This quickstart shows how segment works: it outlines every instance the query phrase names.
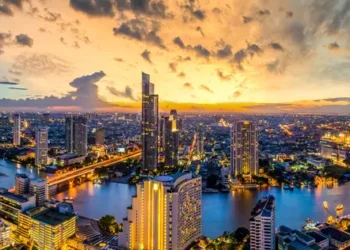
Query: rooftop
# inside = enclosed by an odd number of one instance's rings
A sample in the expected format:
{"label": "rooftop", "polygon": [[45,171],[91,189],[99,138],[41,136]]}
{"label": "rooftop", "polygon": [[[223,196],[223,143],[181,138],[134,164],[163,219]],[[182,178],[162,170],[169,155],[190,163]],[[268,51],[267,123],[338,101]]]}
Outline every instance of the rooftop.
{"label": "rooftop", "polygon": [[308,231],[310,232],[305,233],[310,236],[314,239],[315,239],[315,242],[318,243],[323,241],[327,239],[326,237],[319,233],[312,231]]}
{"label": "rooftop", "polygon": [[60,212],[56,209],[54,208],[50,208],[46,210],[45,210],[42,212],[33,216],[32,218],[39,221],[52,226],[56,226],[66,221],[71,219],[72,218],[76,216],[73,214],[65,213],[67,214],[62,213],[58,213]]}
{"label": "rooftop", "polygon": [[321,229],[321,231],[324,235],[328,236],[333,239],[340,242],[344,243],[345,242],[350,241],[350,234],[343,231],[337,229],[333,227],[327,227],[323,229]]}
{"label": "rooftop", "polygon": [[274,209],[275,203],[275,198],[271,195],[269,196],[267,196],[258,201],[258,202],[251,212],[251,216],[255,217],[256,216],[260,215],[265,216],[271,216],[271,211],[275,210]]}
{"label": "rooftop", "polygon": [[0,196],[6,197],[6,198],[17,201],[17,202],[22,203],[26,202],[29,200],[25,197],[20,195],[17,195],[13,193],[8,192],[6,188],[5,190],[2,189],[0,193]]}

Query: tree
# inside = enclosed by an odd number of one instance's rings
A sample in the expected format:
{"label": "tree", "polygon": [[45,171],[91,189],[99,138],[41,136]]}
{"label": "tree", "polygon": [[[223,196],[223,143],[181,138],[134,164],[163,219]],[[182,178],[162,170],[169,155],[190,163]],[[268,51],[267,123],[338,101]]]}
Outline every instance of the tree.
{"label": "tree", "polygon": [[217,183],[218,177],[217,175],[210,175],[207,180],[207,187],[210,188],[215,188],[217,187]]}
{"label": "tree", "polygon": [[102,229],[107,232],[115,234],[114,233],[120,232],[119,231],[119,226],[117,222],[115,217],[107,214],[108,215],[103,216],[99,221]]}
{"label": "tree", "polygon": [[249,236],[249,230],[243,227],[238,228],[235,232],[234,235],[237,241],[238,242],[242,243],[247,236]]}

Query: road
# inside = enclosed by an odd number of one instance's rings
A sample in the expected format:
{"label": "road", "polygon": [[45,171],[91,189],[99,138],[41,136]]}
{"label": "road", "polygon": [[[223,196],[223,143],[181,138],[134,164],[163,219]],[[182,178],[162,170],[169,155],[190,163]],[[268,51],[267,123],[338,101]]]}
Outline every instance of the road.
{"label": "road", "polygon": [[66,173],[60,174],[60,175],[49,178],[47,178],[47,181],[49,186],[56,185],[64,181],[70,180],[74,178],[88,173],[97,168],[103,167],[122,162],[128,159],[137,157],[141,155],[141,151],[137,151],[127,155],[121,158],[115,158],[111,159],[101,162],[84,167],[76,170],[70,171]]}

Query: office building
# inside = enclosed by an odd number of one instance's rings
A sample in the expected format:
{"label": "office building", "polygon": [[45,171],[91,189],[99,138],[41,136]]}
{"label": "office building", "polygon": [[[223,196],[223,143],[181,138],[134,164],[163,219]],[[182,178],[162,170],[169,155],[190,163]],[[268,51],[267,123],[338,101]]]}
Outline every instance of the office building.
{"label": "office building", "polygon": [[345,249],[349,249],[350,245],[350,234],[347,232],[336,228],[332,226],[328,226],[326,227],[321,229],[320,232],[321,233],[329,239],[329,241],[331,248],[329,249],[337,249],[341,250]]}
{"label": "office building", "polygon": [[197,154],[198,154],[200,158],[202,158],[204,153],[204,130],[203,125],[201,122],[198,127],[197,133],[196,144],[196,148]]}
{"label": "office building", "polygon": [[202,235],[201,226],[201,177],[194,176],[190,171],[168,176],[160,176],[147,180],[142,183],[137,185],[137,192],[132,201],[132,205],[128,209],[128,213],[127,218],[124,218],[123,225],[123,231],[119,237],[119,246],[129,249],[162,249],[166,250],[173,249],[185,249]]}
{"label": "office building", "polygon": [[163,132],[164,136],[164,146],[165,164],[168,166],[176,166],[178,162],[178,158],[179,136],[179,131],[177,128],[177,121],[176,119],[177,115],[170,115],[170,117],[165,117],[164,120],[164,128]]}
{"label": "office building", "polygon": [[48,189],[47,182],[44,180],[39,178],[35,178],[30,180],[29,191],[29,192],[31,196],[35,196],[37,206],[42,206],[44,203],[48,198]]}
{"label": "office building", "polygon": [[162,116],[159,121],[159,147],[160,151],[164,151],[165,141],[165,134],[164,136],[165,130],[165,118],[167,117]]}
{"label": "office building", "polygon": [[331,133],[327,133],[321,138],[320,145],[320,152],[322,157],[328,159],[332,160],[335,164],[342,166],[346,166],[345,162],[343,161],[348,157],[350,157],[350,136],[349,134],[341,133],[336,135]]}
{"label": "office building", "polygon": [[46,128],[40,128],[36,130],[35,137],[36,144],[35,151],[35,164],[38,165],[46,165],[48,161],[48,129]]}
{"label": "office building", "polygon": [[29,192],[30,179],[29,178],[26,174],[21,174],[17,173],[15,176],[15,194],[20,195],[28,194]]}
{"label": "office building", "polygon": [[158,95],[154,95],[154,84],[150,82],[150,77],[148,74],[142,73],[142,129],[142,169],[152,170],[156,168],[158,164]]}
{"label": "office building", "polygon": [[65,126],[66,130],[66,149],[67,149],[69,153],[75,153],[80,156],[86,156],[87,154],[87,133],[88,127],[87,122],[87,118],[83,116],[69,116],[67,117],[66,118],[66,122]]}
{"label": "office building", "polygon": [[21,118],[19,114],[15,114],[13,117],[14,121],[13,128],[13,145],[17,146],[21,145]]}
{"label": "office building", "polygon": [[105,129],[103,128],[98,128],[95,133],[95,144],[98,145],[104,145],[105,143]]}
{"label": "office building", "polygon": [[11,230],[10,226],[6,225],[1,219],[0,222],[0,249],[4,249],[10,246],[11,242],[11,240],[10,236]]}
{"label": "office building", "polygon": [[238,121],[240,122],[235,122],[231,128],[231,173],[236,176],[240,175],[250,177],[257,174],[258,166],[258,140],[256,126],[252,122],[246,121]]}
{"label": "office building", "polygon": [[275,249],[275,198],[272,196],[267,196],[258,201],[258,202],[254,208],[251,213],[250,226],[250,250],[268,250]]}

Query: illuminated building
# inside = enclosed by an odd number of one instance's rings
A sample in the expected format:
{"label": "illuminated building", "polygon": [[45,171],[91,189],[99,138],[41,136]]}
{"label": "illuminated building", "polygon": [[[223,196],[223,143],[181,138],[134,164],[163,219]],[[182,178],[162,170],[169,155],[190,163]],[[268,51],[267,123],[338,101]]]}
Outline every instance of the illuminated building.
{"label": "illuminated building", "polygon": [[48,127],[50,122],[50,114],[48,113],[44,113],[41,117],[41,119],[40,126],[43,127]]}
{"label": "illuminated building", "polygon": [[75,153],[80,156],[86,156],[87,154],[87,118],[83,116],[67,116],[66,119],[66,126],[65,124],[66,132],[66,149],[71,153]]}
{"label": "illuminated building", "polygon": [[322,137],[320,144],[320,148],[321,156],[325,158],[330,159],[335,163],[342,166],[346,166],[345,165],[343,161],[348,157],[350,157],[350,135],[341,133],[338,135],[331,135],[329,132]]}
{"label": "illuminated building", "polygon": [[197,133],[196,146],[196,150],[201,159],[204,153],[204,136],[203,125],[201,122],[198,127]]}
{"label": "illuminated building", "polygon": [[23,195],[29,193],[29,185],[30,181],[29,177],[25,174],[21,174],[17,173],[15,176],[15,194],[19,195]]}
{"label": "illuminated building", "polygon": [[267,196],[258,201],[258,202],[251,212],[250,227],[250,250],[266,250],[275,249],[275,198],[272,196]]}
{"label": "illuminated building", "polygon": [[178,158],[179,136],[179,131],[177,127],[178,123],[176,110],[172,110],[169,117],[165,117],[163,121],[164,126],[163,127],[164,146],[165,160],[165,164],[169,166],[176,166],[178,162]]}
{"label": "illuminated building", "polygon": [[194,241],[202,235],[201,228],[201,177],[196,177],[190,172],[185,172],[174,175],[168,176],[160,176],[147,180],[142,183],[137,185],[137,195],[132,198],[132,206],[128,208],[128,217],[123,219],[123,231],[119,237],[119,246],[129,249],[162,249],[166,250],[173,249],[185,249]]}
{"label": "illuminated building", "polygon": [[11,231],[11,228],[2,221],[0,219],[0,249],[3,249],[9,247],[11,243],[10,235]]}
{"label": "illuminated building", "polygon": [[8,190],[4,188],[0,188],[0,216],[11,222],[15,224],[18,224],[18,219],[19,213],[35,207],[36,205],[35,198],[34,196],[30,197],[25,197],[21,195],[18,195],[8,192]]}
{"label": "illuminated building", "polygon": [[105,132],[104,128],[98,128],[95,133],[95,144],[100,145],[104,145],[105,143],[104,144],[105,138]]}
{"label": "illuminated building", "polygon": [[142,129],[142,169],[152,170],[156,168],[158,163],[158,95],[154,95],[154,84],[150,82],[150,77],[148,74],[142,73]]}
{"label": "illuminated building", "polygon": [[35,150],[35,164],[38,165],[46,165],[48,160],[48,129],[46,128],[41,128],[36,130],[35,139],[36,143]]}
{"label": "illuminated building", "polygon": [[17,146],[21,144],[21,118],[19,114],[15,114],[13,118],[14,119],[13,132],[13,145]]}
{"label": "illuminated building", "polygon": [[39,206],[43,205],[43,204],[48,198],[48,189],[47,182],[44,180],[39,178],[35,178],[30,180],[29,191],[30,195],[35,196],[36,201],[36,205]]}
{"label": "illuminated building", "polygon": [[236,176],[240,175],[247,176],[256,175],[258,167],[258,142],[257,131],[255,126],[252,122],[244,121],[235,122],[231,128],[231,167],[230,172]]}

